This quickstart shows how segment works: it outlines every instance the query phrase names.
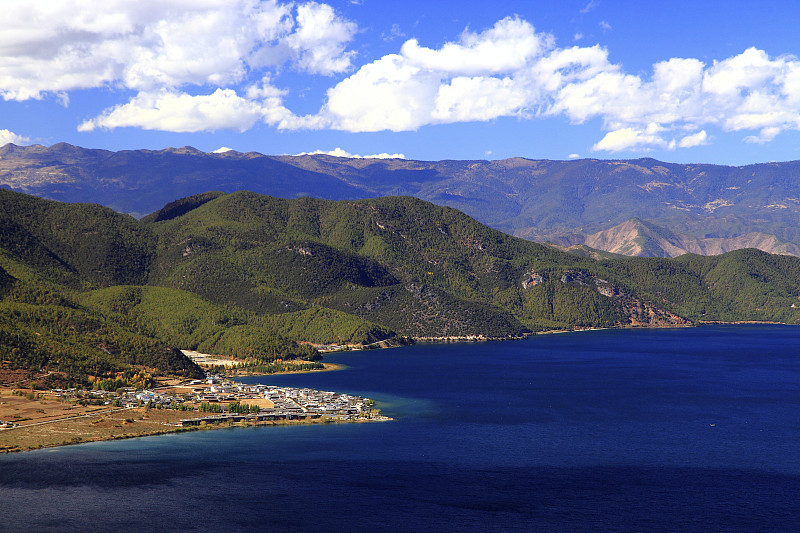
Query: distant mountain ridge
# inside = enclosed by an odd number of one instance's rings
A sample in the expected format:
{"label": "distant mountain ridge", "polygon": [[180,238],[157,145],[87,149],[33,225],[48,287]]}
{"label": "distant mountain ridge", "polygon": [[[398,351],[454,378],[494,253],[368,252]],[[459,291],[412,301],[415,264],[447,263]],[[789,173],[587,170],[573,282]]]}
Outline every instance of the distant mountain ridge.
{"label": "distant mountain ridge", "polygon": [[[336,200],[406,195],[458,209],[490,226],[513,235],[541,242],[576,235],[589,237],[635,218],[681,236],[676,247],[708,254],[734,246],[756,246],[770,252],[794,253],[800,237],[800,161],[760,164],[735,167],[703,164],[670,164],[647,158],[627,161],[585,159],[566,161],[533,160],[518,158],[495,161],[419,161],[399,159],[350,159],[324,155],[278,156],[239,152],[205,153],[190,147],[159,150],[90,150],[62,143],[47,147],[37,145],[22,147],[10,144],[0,148],[0,185],[25,193],[68,202],[95,202],[138,217],[154,212],[169,201],[212,190],[229,193],[242,189],[284,198],[307,196]],[[661,243],[653,253],[671,253]],[[728,239],[716,243],[707,239]]]}
{"label": "distant mountain ridge", "polygon": [[754,248],[774,254],[800,256],[800,245],[782,241],[774,235],[756,232],[730,237],[711,237],[701,238],[677,233],[639,219],[633,218],[606,230],[587,235],[574,234],[552,239],[554,244],[567,249],[580,245],[620,255],[646,257],[676,257],[688,253],[703,255],[717,255],[744,248]]}

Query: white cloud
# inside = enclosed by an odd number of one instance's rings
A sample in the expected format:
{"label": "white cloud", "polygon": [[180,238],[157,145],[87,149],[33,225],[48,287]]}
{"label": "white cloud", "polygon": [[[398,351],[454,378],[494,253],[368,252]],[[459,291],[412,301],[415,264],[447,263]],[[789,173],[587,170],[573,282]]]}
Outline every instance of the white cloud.
{"label": "white cloud", "polygon": [[599,47],[556,49],[552,36],[535,32],[530,24],[516,17],[510,17],[497,22],[492,28],[480,33],[465,31],[458,42],[447,43],[438,49],[425,48],[413,39],[403,44],[399,54],[390,54],[363,66],[354,74],[328,90],[326,103],[318,115],[286,124],[290,128],[332,128],[350,131],[408,131],[430,124],[485,120],[506,116],[531,117],[539,114],[567,112],[576,121],[584,120],[600,102],[581,113],[578,103],[557,111],[556,95],[569,84],[589,80],[603,74],[617,76],[618,67],[608,63],[607,52]]}
{"label": "white cloud", "polygon": [[139,91],[175,88],[188,84],[223,87],[242,81],[252,69],[281,65],[288,61],[307,72],[327,74],[350,69],[353,53],[344,49],[357,30],[356,25],[337,16],[329,5],[312,2],[284,5],[274,0],[164,0],[157,3],[145,3],[126,0],[108,0],[98,3],[85,0],[63,0],[58,2],[16,2],[3,7],[3,30],[0,34],[0,93],[5,99],[24,100],[78,89],[107,86],[120,86]]}
{"label": "white cloud", "polygon": [[603,20],[601,22],[600,20],[599,26],[605,31],[611,31],[612,29],[612,27],[607,21]]}
{"label": "white cloud", "polygon": [[374,154],[370,155],[364,155],[352,154],[338,147],[333,150],[326,151],[324,150],[318,150],[310,152],[304,152],[295,155],[299,156],[306,155],[328,155],[337,157],[367,159],[405,159],[404,154],[398,153],[391,154],[387,153]]}
{"label": "white cloud", "polygon": [[751,48],[736,56],[716,63],[706,71],[703,86],[704,91],[712,94],[736,96],[741,90],[762,85],[775,75],[775,70],[780,68],[780,62],[772,62],[765,52],[754,48]]}
{"label": "white cloud", "polygon": [[580,10],[580,14],[585,14],[597,7],[597,5],[600,3],[596,0],[590,0],[586,5],[585,7]]}
{"label": "white cloud", "polygon": [[350,157],[369,159],[406,159],[405,155],[401,153],[391,153],[382,152],[382,153],[360,156],[356,154]]}
{"label": "white cloud", "polygon": [[684,137],[678,142],[678,146],[682,148],[688,148],[698,146],[707,145],[709,142],[709,138],[705,130],[702,130],[698,132]]}
{"label": "white cloud", "polygon": [[768,127],[762,129],[757,136],[748,136],[743,139],[746,143],[764,144],[771,141],[781,132],[781,128],[777,127]]}
{"label": "white cloud", "polygon": [[744,139],[748,142],[768,142],[783,131],[800,129],[800,61],[790,55],[771,59],[765,52],[752,48],[740,54],[709,65],[695,58],[673,58],[654,64],[650,76],[629,74],[609,60],[608,51],[600,46],[557,48],[551,35],[536,32],[531,24],[512,16],[479,33],[465,31],[457,42],[449,42],[437,49],[425,47],[412,38],[401,46],[398,54],[390,54],[360,67],[356,72],[327,91],[327,100],[318,114],[292,118],[281,123],[286,128],[330,128],[356,132],[415,130],[426,125],[472,121],[485,121],[508,116],[524,119],[564,116],[576,124],[599,118],[607,135],[591,148],[608,151],[689,148],[712,142],[707,127],[716,127],[726,131],[758,131]]}
{"label": "white cloud", "polygon": [[578,159],[581,157],[580,155],[576,153],[572,153],[567,156],[567,159],[571,159],[570,160],[574,159]]}
{"label": "white cloud", "polygon": [[481,33],[463,32],[458,43],[447,43],[437,50],[419,46],[417,39],[411,39],[402,45],[400,53],[409,63],[425,71],[445,72],[451,75],[462,75],[469,76],[495,74],[517,70],[526,66],[531,58],[541,54],[544,48],[550,45],[553,37],[536,33],[532,25],[516,17],[509,17],[497,22],[492,28]]}
{"label": "white cloud", "polygon": [[107,110],[101,116],[85,121],[78,127],[79,131],[92,131],[96,129],[113,129],[119,127],[138,127],[144,129],[177,132],[193,132],[229,129],[244,131],[252,127],[259,120],[276,123],[290,114],[285,108],[273,108],[263,102],[243,98],[231,89],[217,89],[213,94],[194,96],[185,93],[166,91],[155,93],[141,93],[126,103]]}
{"label": "white cloud", "polygon": [[220,154],[232,151],[234,150],[230,148],[223,146],[211,152],[212,153],[216,154]]}
{"label": "white cloud", "polygon": [[[130,89],[137,93],[128,103],[117,105],[79,126],[80,131],[127,126],[174,131],[206,131],[224,128],[243,130],[251,127],[258,118],[275,125],[288,117],[280,102],[284,93],[265,84],[271,94],[258,94],[248,87],[245,97],[235,95],[235,88],[255,75],[262,77],[287,64],[307,73],[327,75],[348,70],[355,53],[345,49],[357,31],[356,24],[339,17],[329,5],[313,2],[281,3],[276,0],[164,0],[155,4],[121,0],[109,0],[99,3],[83,0],[66,0],[58,2],[26,2],[3,6],[3,30],[0,34],[0,95],[6,100],[25,100],[56,96],[66,105],[69,91],[102,87]],[[186,86],[195,86],[195,91],[185,91]],[[220,111],[211,108],[219,103]]]}
{"label": "white cloud", "polygon": [[669,150],[674,149],[675,145],[674,141],[668,142],[652,130],[653,128],[643,130],[631,128],[624,128],[607,133],[604,138],[593,146],[591,150],[598,151],[605,151],[616,152],[625,150],[646,151],[653,148],[657,148]]}
{"label": "white cloud", "polygon": [[447,122],[463,122],[477,120],[489,120],[502,116],[512,115],[524,108],[527,102],[527,95],[524,88],[509,78],[479,77],[468,78],[464,77],[459,77],[451,80],[449,84],[440,85],[431,117],[436,121]]}
{"label": "white cloud", "polygon": [[[563,117],[576,124],[598,119],[604,135],[591,149],[612,151],[690,148],[711,142],[713,127],[728,132],[743,132],[744,142],[767,143],[786,130],[800,130],[800,60],[792,56],[772,57],[755,47],[709,64],[694,58],[671,58],[654,64],[650,74],[631,74],[609,60],[609,51],[599,45],[558,48],[552,35],[536,31],[528,21],[511,16],[482,31],[464,30],[457,39],[434,48],[409,38],[395,52],[359,66],[354,72],[329,88],[318,112],[298,117],[283,105],[287,92],[276,85],[282,70],[289,68],[316,76],[348,73],[357,55],[347,48],[359,29],[326,4],[313,2],[283,3],[279,0],[164,0],[156,5],[128,0],[107,0],[99,4],[83,0],[66,0],[59,2],[17,2],[4,7],[0,46],[0,96],[8,100],[54,97],[67,106],[71,91],[104,86],[131,97],[79,125],[81,131],[127,127],[185,132],[227,129],[244,131],[262,122],[279,129],[335,129],[354,132],[411,131],[429,125],[513,117],[523,120]],[[598,4],[591,0],[583,7],[586,12]]]}
{"label": "white cloud", "polygon": [[492,119],[520,112],[529,99],[529,88],[515,79],[501,75],[522,71],[538,56],[552,46],[552,36],[536,34],[530,24],[514,16],[499,21],[491,28],[481,33],[463,32],[458,43],[447,43],[438,50],[422,47],[414,38],[403,44],[399,54],[391,54],[361,67],[356,73],[328,90],[326,103],[318,116],[317,127],[329,127],[349,131],[414,130],[426,124]]}
{"label": "white cloud", "polygon": [[300,67],[309,72],[329,75],[347,70],[351,65],[351,60],[355,52],[345,50],[345,44],[351,40],[357,29],[356,24],[338,17],[329,5],[310,2],[297,7],[297,26],[294,32],[286,37],[285,41],[296,54],[296,60]]}
{"label": "white cloud", "polygon": [[325,126],[348,131],[379,131],[383,130],[402,131],[412,130],[432,122],[431,117],[434,109],[440,78],[409,63],[401,55],[390,55],[360,68],[357,73],[328,90],[328,101],[320,114]]}
{"label": "white cloud", "polygon": [[14,133],[7,129],[0,129],[0,147],[4,146],[7,144],[12,143],[18,145],[25,145],[30,144],[30,139],[26,137]]}
{"label": "white cloud", "polygon": [[381,36],[384,41],[392,41],[399,38],[405,38],[407,35],[401,30],[400,25],[395,23],[392,26],[388,34],[384,32]]}

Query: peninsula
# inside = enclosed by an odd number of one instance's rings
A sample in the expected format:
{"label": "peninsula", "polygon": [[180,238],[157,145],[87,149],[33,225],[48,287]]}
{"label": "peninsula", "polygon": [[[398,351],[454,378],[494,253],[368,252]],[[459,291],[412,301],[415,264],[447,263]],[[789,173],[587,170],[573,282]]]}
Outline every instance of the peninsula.
{"label": "peninsula", "polygon": [[12,452],[103,440],[114,440],[198,429],[262,425],[388,421],[392,418],[381,415],[372,399],[329,391],[258,384],[242,384],[215,374],[204,380],[189,380],[142,390],[126,388],[114,392],[101,390],[55,389],[46,391],[0,388],[0,452]]}

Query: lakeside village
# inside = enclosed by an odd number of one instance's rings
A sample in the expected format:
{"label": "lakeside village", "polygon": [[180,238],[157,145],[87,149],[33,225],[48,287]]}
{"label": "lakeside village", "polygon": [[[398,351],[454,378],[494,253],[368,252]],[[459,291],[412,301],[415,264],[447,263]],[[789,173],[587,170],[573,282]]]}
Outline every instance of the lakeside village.
{"label": "lakeside village", "polygon": [[[139,408],[173,410],[202,414],[181,419],[173,425],[185,427],[232,422],[252,423],[278,421],[358,422],[391,420],[391,417],[382,416],[371,399],[353,395],[303,388],[284,387],[272,385],[238,383],[219,375],[208,375],[205,380],[192,380],[175,385],[139,390],[127,388],[113,392],[101,390],[54,389],[46,393],[48,397],[65,402],[74,402],[118,410]],[[0,427],[7,429],[25,426],[22,420],[0,421]]]}
{"label": "lakeside village", "polygon": [[381,415],[371,399],[347,394],[303,388],[283,387],[272,385],[238,383],[216,375],[210,375],[205,382],[197,381],[190,382],[191,392],[185,392],[182,396],[149,390],[123,394],[119,401],[126,407],[142,406],[174,408],[173,404],[184,405],[188,402],[195,404],[200,412],[207,412],[206,416],[183,419],[177,423],[182,426],[188,426],[229,421],[238,422],[244,421],[257,422],[284,420],[312,420],[326,417],[331,421],[341,421],[391,420]]}

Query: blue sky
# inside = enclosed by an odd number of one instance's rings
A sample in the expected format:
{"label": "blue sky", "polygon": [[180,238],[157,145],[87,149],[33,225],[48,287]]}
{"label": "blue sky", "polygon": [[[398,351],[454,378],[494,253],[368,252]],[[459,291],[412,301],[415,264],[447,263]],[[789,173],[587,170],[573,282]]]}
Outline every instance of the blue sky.
{"label": "blue sky", "polygon": [[5,4],[0,34],[0,143],[51,145],[58,142],[116,150],[190,145],[207,152],[225,147],[273,155],[321,151],[365,156],[401,154],[410,159],[497,159],[516,156],[540,159],[653,157],[664,161],[739,164],[800,159],[800,9],[795,2],[582,0],[482,2],[359,0],[322,3],[245,0],[161,0],[157,5],[138,1],[37,0]]}

